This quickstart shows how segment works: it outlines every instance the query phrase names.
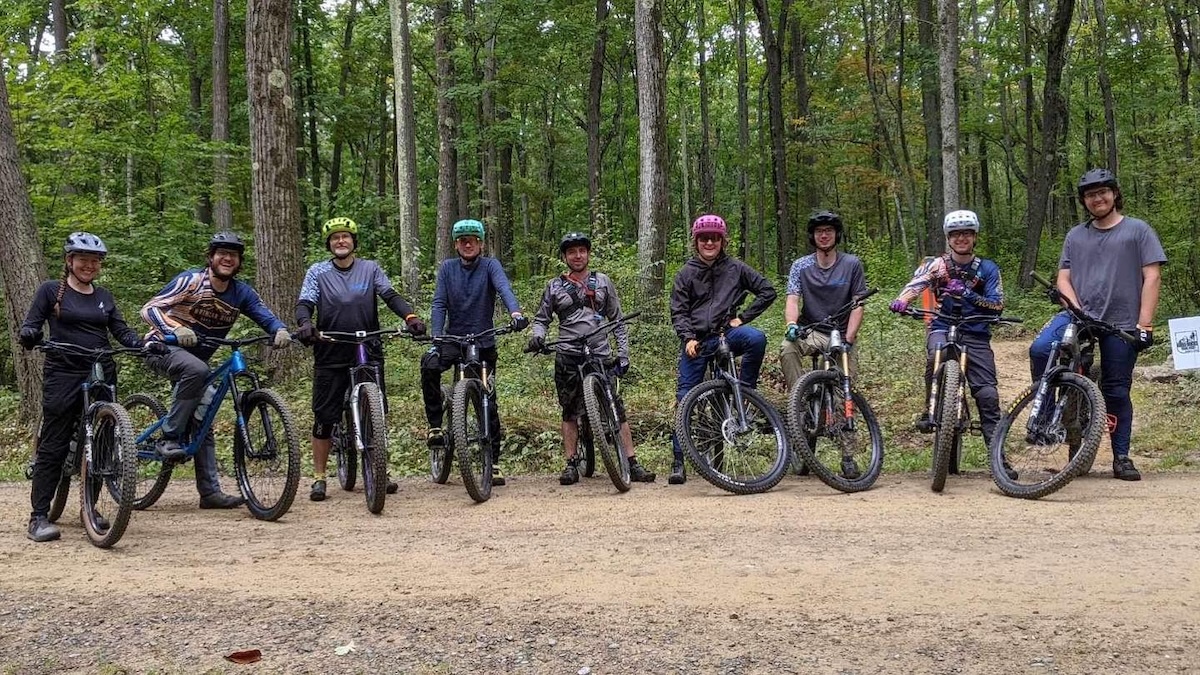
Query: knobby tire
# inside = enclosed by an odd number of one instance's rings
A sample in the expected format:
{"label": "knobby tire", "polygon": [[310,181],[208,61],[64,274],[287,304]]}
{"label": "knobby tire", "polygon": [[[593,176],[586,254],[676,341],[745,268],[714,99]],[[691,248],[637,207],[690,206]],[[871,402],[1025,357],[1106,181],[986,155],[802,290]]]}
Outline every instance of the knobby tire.
{"label": "knobby tire", "polygon": [[946,482],[951,456],[955,451],[955,443],[960,432],[958,426],[959,414],[962,398],[962,387],[960,367],[958,361],[951,360],[944,362],[941,374],[940,400],[938,406],[937,428],[934,437],[932,458],[933,472],[931,489],[935,492],[942,492]]}
{"label": "knobby tire", "polygon": [[[169,485],[174,466],[174,462],[161,462],[156,453],[153,438],[136,448],[137,477],[133,508],[137,510],[143,510],[153,505],[162,495]],[[167,415],[167,408],[155,397],[140,392],[127,397],[122,405],[130,417],[131,421],[136,420],[135,433],[138,435],[154,421]]]}
{"label": "knobby tire", "polygon": [[607,472],[618,492],[626,492],[631,488],[630,466],[621,439],[620,426],[615,417],[601,377],[595,374],[589,374],[583,381],[583,392],[587,417],[592,429],[593,447],[598,447]]}
{"label": "knobby tire", "polygon": [[484,393],[480,379],[468,378],[459,381],[454,390],[453,402],[454,446],[464,486],[472,499],[479,504],[490,499],[492,489],[492,454],[491,441],[484,426],[482,403]]}
{"label": "knobby tire", "polygon": [[[120,540],[126,530],[132,510],[137,486],[137,464],[134,432],[128,413],[118,404],[105,402],[98,405],[93,416],[92,450],[90,459],[81,457],[81,518],[87,535],[92,544],[100,548],[110,548]],[[105,529],[99,528],[96,515],[104,516],[110,525]],[[102,495],[108,495],[113,503],[111,508],[101,506],[105,503]]]}
{"label": "knobby tire", "polygon": [[842,475],[840,461],[843,453],[838,452],[833,467],[826,466],[817,452],[816,444],[823,438],[840,450],[839,439],[822,433],[822,419],[812,419],[811,400],[812,395],[820,396],[823,403],[826,395],[830,396],[839,414],[843,413],[843,400],[841,374],[833,370],[815,370],[804,375],[793,387],[789,396],[787,420],[791,451],[799,456],[803,463],[827,485],[840,491],[849,493],[867,490],[877,481],[883,467],[884,451],[882,432],[872,409],[859,392],[852,390],[851,394],[857,420],[855,435],[867,434],[870,444],[869,458],[862,467],[861,457],[854,455],[860,466],[860,476],[852,480]]}
{"label": "knobby tire", "polygon": [[[300,477],[300,456],[298,439],[290,411],[279,394],[269,389],[256,389],[248,392],[242,396],[241,406],[246,428],[235,430],[234,461],[238,483],[251,513],[258,520],[275,521],[286,513],[294,500]],[[249,436],[250,448],[243,436]]]}
{"label": "knobby tire", "polygon": [[360,426],[356,433],[363,444],[363,464],[362,468],[367,507],[371,514],[380,514],[384,508],[386,500],[388,454],[386,444],[386,426],[382,393],[377,384],[368,381],[360,386],[358,398]]}

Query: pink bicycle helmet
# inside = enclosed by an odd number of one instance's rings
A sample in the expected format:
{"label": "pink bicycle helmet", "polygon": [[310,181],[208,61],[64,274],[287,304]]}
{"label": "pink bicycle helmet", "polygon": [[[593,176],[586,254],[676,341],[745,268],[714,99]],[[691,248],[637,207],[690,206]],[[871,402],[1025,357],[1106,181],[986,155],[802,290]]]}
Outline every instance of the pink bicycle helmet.
{"label": "pink bicycle helmet", "polygon": [[725,221],[719,216],[711,214],[704,214],[695,219],[692,225],[692,234],[693,238],[702,234],[719,234],[722,238],[727,237],[727,227]]}

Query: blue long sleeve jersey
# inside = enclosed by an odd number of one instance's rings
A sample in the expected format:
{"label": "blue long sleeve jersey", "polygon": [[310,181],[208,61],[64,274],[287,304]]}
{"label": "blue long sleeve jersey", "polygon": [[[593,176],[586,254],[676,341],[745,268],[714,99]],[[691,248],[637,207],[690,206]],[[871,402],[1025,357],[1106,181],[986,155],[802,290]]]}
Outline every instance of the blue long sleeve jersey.
{"label": "blue long sleeve jersey", "polygon": [[[272,334],[286,327],[262,301],[259,295],[249,284],[233,278],[224,292],[218,292],[213,288],[208,268],[188,270],[179,274],[141,308],[141,317],[152,327],[146,339],[161,339],[178,327],[186,326],[195,331],[198,336],[222,338],[226,337],[239,316],[244,313],[265,331]],[[186,350],[206,363],[217,348],[199,344]]]}
{"label": "blue long sleeve jersey", "polygon": [[[517,312],[521,308],[500,263],[494,258],[479,256],[468,264],[458,257],[444,260],[437,271],[434,297],[431,307],[431,322],[430,327],[432,335],[462,335],[479,333],[494,327],[495,300],[498,293],[509,313]],[[496,343],[493,337],[480,341],[479,347],[491,347]]]}
{"label": "blue long sleeve jersey", "polygon": [[[912,302],[927,288],[931,288],[938,299],[938,309],[945,314],[961,314],[965,316],[980,314],[1000,315],[1004,307],[1004,295],[1000,269],[994,261],[977,257],[965,265],[956,264],[947,254],[926,261],[915,271],[911,280],[896,299]],[[989,337],[991,332],[991,323],[966,323],[959,328],[963,332]],[[955,298],[943,292],[946,285],[952,279],[961,279],[968,288],[961,298]],[[934,319],[930,326],[931,330],[947,330],[948,325],[940,319]],[[975,260],[979,263],[975,270]]]}

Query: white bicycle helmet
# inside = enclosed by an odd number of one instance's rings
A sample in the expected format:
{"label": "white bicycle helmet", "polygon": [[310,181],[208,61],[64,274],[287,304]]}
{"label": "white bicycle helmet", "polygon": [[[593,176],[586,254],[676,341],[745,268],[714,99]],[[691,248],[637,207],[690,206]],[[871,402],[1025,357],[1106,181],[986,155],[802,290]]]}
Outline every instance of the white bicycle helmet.
{"label": "white bicycle helmet", "polygon": [[944,218],[943,225],[944,234],[948,236],[951,232],[965,230],[969,230],[978,233],[980,230],[980,223],[976,213],[969,210],[957,210],[947,213]]}

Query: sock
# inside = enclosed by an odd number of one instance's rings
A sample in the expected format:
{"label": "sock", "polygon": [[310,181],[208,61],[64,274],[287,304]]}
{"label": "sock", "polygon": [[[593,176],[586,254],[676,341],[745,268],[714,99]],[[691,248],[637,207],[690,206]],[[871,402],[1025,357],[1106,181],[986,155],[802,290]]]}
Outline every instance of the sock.
{"label": "sock", "polygon": [[313,481],[322,481],[326,480],[326,473],[322,472],[319,473],[314,471],[313,476]]}

